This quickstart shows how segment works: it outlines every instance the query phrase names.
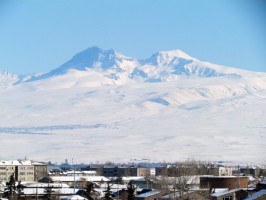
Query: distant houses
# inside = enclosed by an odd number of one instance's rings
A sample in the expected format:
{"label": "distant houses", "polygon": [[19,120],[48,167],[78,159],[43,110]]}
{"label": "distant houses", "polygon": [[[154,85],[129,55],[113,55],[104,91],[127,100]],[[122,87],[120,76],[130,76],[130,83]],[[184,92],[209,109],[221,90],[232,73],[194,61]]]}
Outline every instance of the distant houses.
{"label": "distant houses", "polygon": [[[14,160],[12,161],[0,161],[0,198],[18,199],[59,199],[102,200],[106,199],[111,200],[187,200],[191,199],[198,200],[244,200],[255,199],[259,200],[266,199],[266,183],[263,174],[263,169],[251,168],[246,167],[241,172],[240,167],[230,166],[213,165],[192,161],[168,164],[160,166],[156,165],[142,166],[121,164],[91,165],[79,167],[67,165],[62,166],[49,166],[44,163],[25,160]],[[11,175],[14,179],[12,183]],[[9,188],[12,185],[13,190]]]}

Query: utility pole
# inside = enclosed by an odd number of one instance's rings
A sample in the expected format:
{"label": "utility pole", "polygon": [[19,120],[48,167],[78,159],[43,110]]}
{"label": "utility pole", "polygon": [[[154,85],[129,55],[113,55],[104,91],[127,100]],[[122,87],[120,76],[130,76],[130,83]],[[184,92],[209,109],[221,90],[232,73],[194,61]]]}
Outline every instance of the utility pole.
{"label": "utility pole", "polygon": [[240,187],[240,166],[238,164],[238,178],[237,189],[241,188]]}
{"label": "utility pole", "polygon": [[38,200],[38,184],[37,182],[36,193],[36,200]]}
{"label": "utility pole", "polygon": [[76,178],[75,180],[76,176],[75,178],[76,173],[75,175],[76,167],[74,164],[73,159],[72,157],[72,164],[74,167],[74,194],[76,194]]}
{"label": "utility pole", "polygon": [[[36,200],[38,200],[38,183],[37,181],[36,194]],[[38,180],[38,177],[35,178]]]}
{"label": "utility pole", "polygon": [[117,199],[119,200],[119,183],[117,183]]}

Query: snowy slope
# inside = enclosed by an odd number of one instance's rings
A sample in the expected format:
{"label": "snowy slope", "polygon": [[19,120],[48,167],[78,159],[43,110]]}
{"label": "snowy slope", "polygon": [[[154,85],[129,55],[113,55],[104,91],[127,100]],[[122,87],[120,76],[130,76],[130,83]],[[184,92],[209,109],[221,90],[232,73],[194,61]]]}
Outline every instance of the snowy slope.
{"label": "snowy slope", "polygon": [[0,88],[6,88],[12,85],[18,81],[20,79],[18,75],[13,73],[11,73],[7,71],[0,71]]}
{"label": "snowy slope", "polygon": [[[201,61],[188,55],[180,50],[166,51],[159,52],[154,54],[149,58],[145,60],[138,60],[121,54],[112,49],[108,50],[104,50],[97,47],[91,47],[79,53],[61,66],[45,74],[28,80],[29,81],[33,81],[61,76],[69,78],[70,76],[80,74],[85,74],[89,77],[87,81],[96,76],[99,80],[97,85],[111,85],[109,84],[120,85],[129,82],[161,82],[175,80],[180,78],[180,76],[185,77],[211,77],[226,76],[236,78],[252,74],[252,72],[248,72],[240,69],[225,67],[206,62]],[[72,72],[77,71],[79,72]]]}
{"label": "snowy slope", "polygon": [[73,70],[83,71],[89,71],[93,74],[97,73],[101,76],[105,77],[106,79],[114,80],[123,79],[123,75],[126,73],[129,73],[130,69],[138,65],[138,61],[135,59],[127,57],[119,53],[112,49],[108,50],[103,50],[97,47],[91,47],[79,53],[72,58],[61,66],[53,70],[48,73],[43,75],[36,78],[29,80],[32,81],[49,78],[55,76],[67,74],[69,71],[71,75]]}
{"label": "snowy slope", "polygon": [[[66,158],[74,158],[77,162],[102,161],[125,161],[134,158],[146,158],[159,161],[173,161],[190,158],[205,160],[266,161],[261,152],[265,152],[266,90],[266,74],[251,72],[233,68],[225,67],[201,61],[190,56],[179,50],[156,53],[147,60],[139,60],[121,55],[113,50],[102,50],[94,46],[78,54],[58,68],[48,73],[0,90],[0,130],[1,138],[0,145],[1,159],[24,157],[40,160],[53,160],[60,161]],[[15,144],[17,148],[9,148]]]}

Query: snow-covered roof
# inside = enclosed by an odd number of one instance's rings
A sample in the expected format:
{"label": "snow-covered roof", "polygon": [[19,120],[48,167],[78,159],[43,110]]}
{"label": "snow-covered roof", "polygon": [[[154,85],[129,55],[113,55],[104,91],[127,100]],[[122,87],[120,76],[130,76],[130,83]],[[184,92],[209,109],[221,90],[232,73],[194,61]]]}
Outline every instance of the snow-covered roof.
{"label": "snow-covered roof", "polygon": [[73,171],[69,171],[63,172],[66,174],[83,174],[83,172],[81,171],[77,171],[71,170]]}
{"label": "snow-covered roof", "polygon": [[161,197],[159,198],[162,199],[172,199],[180,196],[180,193],[179,192],[175,192],[175,193],[168,194]]}
{"label": "snow-covered roof", "polygon": [[[41,195],[46,193],[45,190],[45,188],[25,188],[24,187],[23,192],[25,195],[30,195],[37,194],[37,193]],[[75,194],[78,190],[79,189],[69,188],[52,188],[52,189],[55,193],[62,194]]]}
{"label": "snow-covered roof", "polygon": [[78,171],[70,170],[72,171],[67,171],[63,173],[70,174],[75,174],[73,173],[80,174],[94,174],[97,172],[95,171]]}
{"label": "snow-covered roof", "polygon": [[96,174],[96,171],[82,171],[83,173],[88,174]]}
{"label": "snow-covered roof", "polygon": [[226,191],[224,192],[220,192],[214,193],[210,196],[217,197],[222,196],[228,194],[236,192],[241,190],[243,189],[234,189],[232,190]]}
{"label": "snow-covered roof", "polygon": [[194,176],[188,176],[172,177],[167,177],[157,176],[158,181],[159,180],[163,180],[162,179],[169,181],[167,182],[174,184],[172,183],[177,183],[181,181],[182,180],[186,180],[188,184],[199,184],[200,180],[200,176],[196,175]]}
{"label": "snow-covered roof", "polygon": [[81,181],[79,180],[83,179],[87,181],[96,182],[106,181],[110,181],[110,180],[103,176],[81,176],[77,177],[71,176],[51,176],[49,177],[53,180],[51,181],[58,182],[74,182],[74,180],[77,181]]}
{"label": "snow-covered roof", "polygon": [[[122,177],[122,180],[125,181],[145,181],[147,180],[143,177],[136,176],[133,176],[129,177]],[[116,179],[115,177],[114,181]]]}
{"label": "snow-covered roof", "polygon": [[[174,194],[174,192],[170,194],[165,195],[159,198],[162,199],[174,199],[180,196],[180,192],[178,191],[176,192]],[[192,191],[188,191],[188,193],[191,193],[195,191],[190,190]]]}
{"label": "snow-covered roof", "polygon": [[0,163],[0,165],[11,166],[26,165],[45,165],[44,163],[36,162],[37,161],[25,160],[11,160],[5,161],[7,160],[1,160]]}
{"label": "snow-covered roof", "polygon": [[266,190],[264,189],[262,190],[261,190],[257,192],[254,193],[244,200],[252,200],[260,197],[264,195],[266,195]]}
{"label": "snow-covered roof", "polygon": [[220,179],[227,178],[239,178],[237,177],[241,178],[245,178],[243,177],[249,178],[246,176],[222,176],[208,175],[201,175],[200,178],[202,177],[213,178],[222,178]]}
{"label": "snow-covered roof", "polygon": [[222,193],[227,192],[230,190],[227,188],[214,188],[213,191],[213,193]]}
{"label": "snow-covered roof", "polygon": [[87,200],[87,198],[79,196],[80,195],[72,195],[68,196],[61,196],[60,199],[63,200]]}
{"label": "snow-covered roof", "polygon": [[36,187],[41,188],[45,188],[51,186],[49,187],[60,188],[69,188],[70,186],[64,183],[41,183],[37,182],[39,183],[33,183],[23,184],[25,187],[30,188],[38,188]]}
{"label": "snow-covered roof", "polygon": [[[110,189],[116,189],[114,190],[121,189],[126,189],[127,187],[127,185],[125,184],[109,184]],[[99,185],[101,186],[99,187],[103,188],[107,188],[108,184],[104,183]]]}
{"label": "snow-covered roof", "polygon": [[158,190],[152,190],[154,191],[150,191],[136,196],[138,198],[143,198],[151,196],[158,194],[159,194],[162,192]]}
{"label": "snow-covered roof", "polygon": [[31,160],[33,166],[34,165],[42,165],[46,166],[47,164],[42,162],[32,161]]}

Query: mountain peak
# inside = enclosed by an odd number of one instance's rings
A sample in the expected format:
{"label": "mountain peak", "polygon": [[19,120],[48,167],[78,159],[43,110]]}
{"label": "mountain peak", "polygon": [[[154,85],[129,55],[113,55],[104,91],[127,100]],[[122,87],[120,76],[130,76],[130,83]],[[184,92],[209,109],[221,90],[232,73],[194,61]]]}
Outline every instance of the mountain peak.
{"label": "mountain peak", "polygon": [[177,49],[176,50],[164,51],[159,51],[158,54],[159,55],[171,57],[173,58],[173,57],[186,59],[187,60],[196,60],[196,59],[190,56],[181,50]]}
{"label": "mountain peak", "polygon": [[103,75],[106,78],[110,78],[110,80],[117,80],[120,78],[124,80],[130,79],[146,81],[147,82],[156,82],[164,80],[171,80],[176,79],[180,76],[192,77],[214,77],[221,76],[242,77],[240,70],[231,69],[205,62],[203,62],[191,56],[179,49],[167,51],[160,51],[152,55],[149,59],[143,60],[139,60],[125,56],[117,52],[113,49],[104,50],[95,45],[80,52],[74,56],[68,61],[59,67],[41,76],[33,77],[26,81],[32,81],[51,77],[68,73],[76,70],[81,71],[93,71]]}
{"label": "mountain peak", "polygon": [[95,66],[99,67],[99,66],[104,70],[105,70],[115,65],[116,65],[117,61],[121,61],[123,59],[127,59],[129,58],[125,56],[121,54],[120,54],[113,49],[104,50],[100,48],[97,46],[92,46],[80,52],[74,56],[68,61],[59,67],[51,71],[50,72],[39,77],[36,79],[41,79],[57,75],[66,73],[69,69],[74,69],[82,71],[86,70],[88,68],[94,68]]}
{"label": "mountain peak", "polygon": [[175,62],[179,60],[196,61],[198,60],[190,56],[184,52],[178,49],[175,50],[165,51],[160,51],[152,55],[147,61],[150,63],[154,64],[169,65],[171,63]]}
{"label": "mountain peak", "polygon": [[71,60],[66,63],[71,62],[79,60],[79,61],[90,60],[97,60],[103,55],[112,55],[114,56],[116,52],[112,49],[106,50],[104,50],[96,46],[95,46],[88,48],[80,52],[74,56],[73,56]]}
{"label": "mountain peak", "polygon": [[90,59],[88,58],[94,56],[98,57],[109,56],[109,58],[116,58],[114,57],[121,58],[127,58],[127,57],[119,53],[115,50],[113,49],[109,49],[105,50],[96,46],[92,46],[82,51],[74,56],[71,60],[75,58],[79,58],[78,59],[86,57],[86,59]]}

